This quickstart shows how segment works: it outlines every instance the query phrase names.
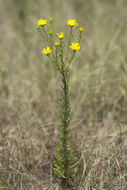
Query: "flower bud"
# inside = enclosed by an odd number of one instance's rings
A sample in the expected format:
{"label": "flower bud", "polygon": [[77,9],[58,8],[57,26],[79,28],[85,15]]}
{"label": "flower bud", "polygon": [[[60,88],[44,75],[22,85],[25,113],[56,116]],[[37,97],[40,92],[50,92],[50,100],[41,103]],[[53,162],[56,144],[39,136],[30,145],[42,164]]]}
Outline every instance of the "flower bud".
{"label": "flower bud", "polygon": [[51,34],[53,33],[51,29],[49,32],[49,35],[53,35]]}
{"label": "flower bud", "polygon": [[79,28],[79,24],[76,24],[76,28]]}
{"label": "flower bud", "polygon": [[80,27],[79,31],[80,29],[80,32],[83,32],[84,28],[83,30],[83,27]]}
{"label": "flower bud", "polygon": [[51,16],[50,18],[50,23],[54,22],[53,21],[53,18]]}
{"label": "flower bud", "polygon": [[54,43],[55,46],[59,46],[59,43],[57,42]]}

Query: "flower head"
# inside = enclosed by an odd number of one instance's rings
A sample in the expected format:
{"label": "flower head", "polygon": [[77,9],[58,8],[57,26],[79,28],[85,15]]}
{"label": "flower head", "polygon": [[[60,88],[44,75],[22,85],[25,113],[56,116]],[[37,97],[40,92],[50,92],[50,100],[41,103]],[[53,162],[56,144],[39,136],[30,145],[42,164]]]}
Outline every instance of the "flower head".
{"label": "flower head", "polygon": [[43,26],[47,24],[47,20],[39,19],[37,22],[37,29],[39,26]]}
{"label": "flower head", "polygon": [[72,27],[76,25],[77,25],[77,24],[76,20],[72,19],[74,20],[69,19],[67,22],[67,26],[68,25]]}
{"label": "flower head", "polygon": [[53,50],[49,47],[45,48],[43,48],[42,51],[43,54],[49,55],[52,51]]}
{"label": "flower head", "polygon": [[77,42],[73,42],[71,46],[68,46],[74,51],[78,51],[80,48],[80,44]]}
{"label": "flower head", "polygon": [[82,32],[83,32],[84,28],[83,30],[83,27],[80,27],[79,31]]}
{"label": "flower head", "polygon": [[64,37],[64,33],[62,31],[59,35],[57,32],[56,36],[57,35],[59,39],[65,38]]}
{"label": "flower head", "polygon": [[59,46],[59,43],[57,42],[54,43],[55,46]]}

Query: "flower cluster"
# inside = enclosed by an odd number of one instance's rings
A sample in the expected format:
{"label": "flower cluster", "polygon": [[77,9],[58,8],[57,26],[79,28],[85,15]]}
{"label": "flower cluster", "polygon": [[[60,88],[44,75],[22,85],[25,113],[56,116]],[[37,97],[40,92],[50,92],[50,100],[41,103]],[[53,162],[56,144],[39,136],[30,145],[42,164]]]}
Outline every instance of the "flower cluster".
{"label": "flower cluster", "polygon": [[[42,49],[42,53],[46,55],[50,58],[50,61],[54,64],[60,69],[60,64],[66,62],[68,66],[72,61],[77,51],[80,50],[80,42],[82,35],[83,29],[81,26],[79,29],[79,25],[75,19],[69,19],[67,22],[68,27],[69,25],[69,33],[67,42],[66,43],[65,35],[63,32],[57,33],[54,35],[53,25],[54,21],[53,18],[50,18],[49,21],[45,19],[39,19],[37,22],[37,28],[40,32],[43,37],[46,41],[47,43],[47,47]],[[76,33],[78,29],[79,33],[79,36],[77,40],[75,42],[75,31]],[[71,49],[72,51],[72,53],[68,50]],[[74,38],[74,42],[73,40]]]}

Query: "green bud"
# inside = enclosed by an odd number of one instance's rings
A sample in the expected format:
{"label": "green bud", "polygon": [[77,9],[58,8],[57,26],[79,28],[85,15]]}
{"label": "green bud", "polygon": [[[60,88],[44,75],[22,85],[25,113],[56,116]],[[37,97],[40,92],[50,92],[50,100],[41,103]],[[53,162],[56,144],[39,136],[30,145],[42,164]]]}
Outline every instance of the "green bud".
{"label": "green bud", "polygon": [[79,28],[79,24],[76,24],[76,28]]}
{"label": "green bud", "polygon": [[53,21],[53,18],[51,16],[50,18],[50,23],[54,22]]}
{"label": "green bud", "polygon": [[49,35],[53,35],[51,34],[53,33],[51,29],[49,32]]}

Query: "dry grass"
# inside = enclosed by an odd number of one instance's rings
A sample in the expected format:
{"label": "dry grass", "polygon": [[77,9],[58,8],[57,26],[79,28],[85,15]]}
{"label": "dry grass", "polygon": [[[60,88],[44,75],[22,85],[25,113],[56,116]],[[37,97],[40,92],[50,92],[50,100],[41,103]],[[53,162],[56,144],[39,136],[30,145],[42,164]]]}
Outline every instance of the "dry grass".
{"label": "dry grass", "polygon": [[73,63],[72,68],[70,84],[70,95],[72,108],[71,135],[70,142],[75,150],[78,158],[79,171],[73,182],[73,186],[76,186],[75,190],[127,190],[127,121],[126,117],[127,113],[127,81],[126,76],[127,66],[126,45],[127,15],[126,8],[127,4],[126,0],[113,0],[109,1],[103,0],[95,0],[85,1],[81,0],[75,1],[71,0],[59,1],[60,0],[51,1],[31,0],[31,4],[26,1],[5,0],[7,1],[0,1],[0,19],[1,23],[0,32],[0,101],[0,189],[17,190],[59,190],[59,180],[57,184],[52,173],[52,165],[53,157],[58,141],[58,134],[59,96],[60,92],[59,85],[59,77],[48,62],[44,56],[40,56],[40,50],[43,45],[37,32],[34,26],[38,18],[45,16],[53,16],[57,21],[57,30],[61,31],[64,24],[68,18],[77,18],[86,29],[82,45],[82,49]]}

